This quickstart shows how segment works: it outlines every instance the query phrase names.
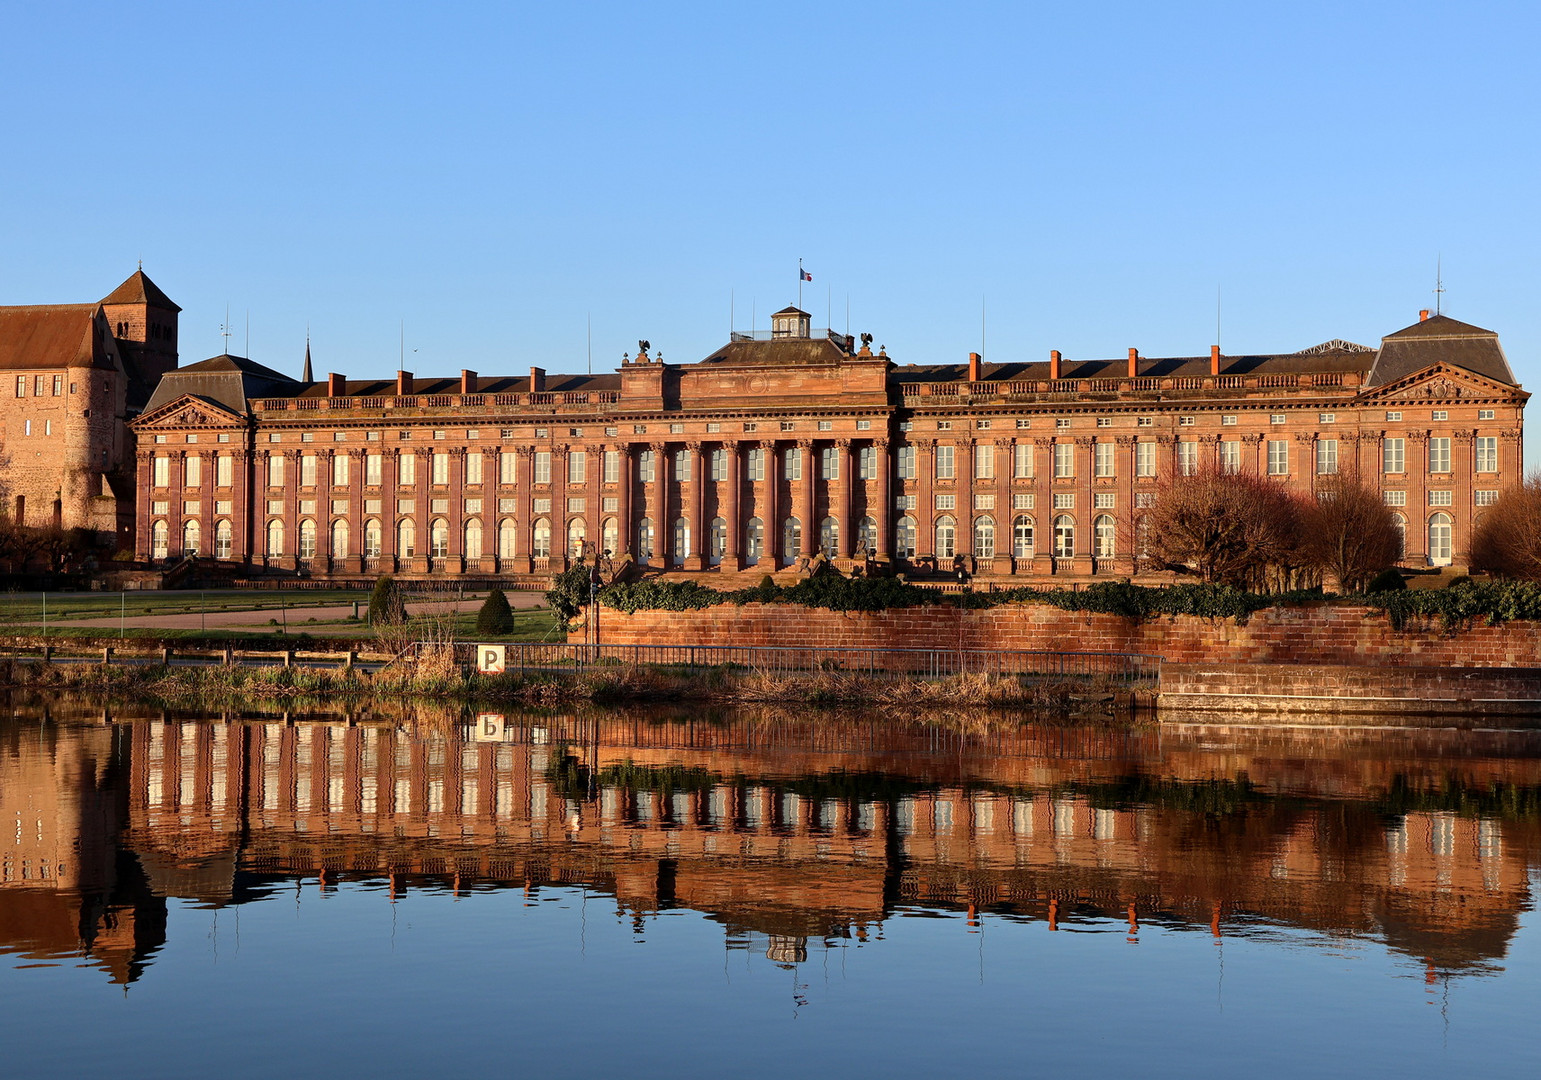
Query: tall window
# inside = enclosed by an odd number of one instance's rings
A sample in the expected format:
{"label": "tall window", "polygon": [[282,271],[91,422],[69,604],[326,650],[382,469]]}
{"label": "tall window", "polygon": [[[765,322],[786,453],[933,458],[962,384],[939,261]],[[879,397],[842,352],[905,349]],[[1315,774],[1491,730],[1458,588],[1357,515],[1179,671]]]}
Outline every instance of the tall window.
{"label": "tall window", "polygon": [[858,449],[858,478],[865,480],[876,479],[878,474],[878,455],[876,446],[867,445]]}
{"label": "tall window", "polygon": [[1113,477],[1115,473],[1115,444],[1100,440],[1094,447],[1094,472],[1096,477]]}
{"label": "tall window", "polygon": [[586,522],[580,518],[575,518],[569,521],[567,536],[567,553],[569,557],[575,560],[584,556],[584,551],[587,540],[586,531]]}
{"label": "tall window", "polygon": [[986,514],[975,519],[973,529],[973,553],[976,558],[983,559],[993,559],[995,555],[996,531],[994,518]]}
{"label": "tall window", "polygon": [[758,562],[764,553],[764,533],[763,522],[759,517],[753,517],[746,523],[745,540],[745,554],[746,562],[752,565]]}
{"label": "tall window", "polygon": [[1013,452],[1013,477],[1020,479],[1025,479],[1034,477],[1034,470],[1033,447],[1031,443],[1019,442],[1014,445]]}
{"label": "tall window", "polygon": [[896,524],[895,533],[895,553],[898,558],[912,558],[916,555],[917,539],[917,529],[915,520],[907,515],[901,517]]}
{"label": "tall window", "polygon": [[216,486],[223,488],[233,487],[233,458],[229,455],[221,455],[216,460]]}
{"label": "tall window", "polygon": [[745,464],[746,478],[752,482],[764,481],[766,476],[766,452],[764,448],[758,447],[751,447],[747,452]]}
{"label": "tall window", "polygon": [[534,456],[534,476],[533,483],[538,484],[550,484],[551,478],[552,454],[548,451],[537,451]]}
{"label": "tall window", "polygon": [[727,480],[727,467],[728,453],[725,448],[718,447],[713,449],[710,454],[710,477],[713,482],[721,482]]}
{"label": "tall window", "polygon": [[1222,469],[1225,473],[1234,474],[1240,471],[1241,465],[1241,445],[1239,441],[1227,440],[1220,443],[1220,461]]}
{"label": "tall window", "polygon": [[1268,440],[1268,475],[1279,476],[1288,475],[1288,443],[1284,440]]}
{"label": "tall window", "polygon": [[480,560],[483,554],[483,529],[480,520],[472,519],[464,525],[464,556],[468,562]]}
{"label": "tall window", "polygon": [[332,486],[340,488],[348,486],[350,479],[350,457],[346,454],[334,454],[332,461]]}
{"label": "tall window", "polygon": [[1074,444],[1065,442],[1055,442],[1053,452],[1055,478],[1069,478],[1074,476]]}
{"label": "tall window", "polygon": [[719,565],[726,551],[727,535],[727,524],[725,519],[721,517],[714,517],[710,525],[708,558],[713,565]]}
{"label": "tall window", "polygon": [[415,556],[415,522],[407,517],[399,522],[396,552],[400,558],[411,558]]}
{"label": "tall window", "polygon": [[215,558],[220,559],[231,559],[233,554],[233,531],[231,523],[228,519],[222,519],[216,524],[215,543]]}
{"label": "tall window", "polygon": [[950,559],[956,555],[956,521],[951,515],[944,515],[935,521],[934,532],[934,553],[938,559]]}
{"label": "tall window", "polygon": [[330,556],[337,558],[345,557],[348,553],[350,536],[348,521],[340,517],[333,522],[331,532]]}
{"label": "tall window", "polygon": [[1330,475],[1338,473],[1338,441],[1334,439],[1319,439],[1317,443],[1316,457],[1317,475]]}
{"label": "tall window", "polygon": [[789,564],[802,555],[802,535],[801,522],[796,518],[790,517],[784,520],[782,549],[783,559]]}
{"label": "tall window", "polygon": [[503,485],[512,485],[516,483],[517,471],[517,455],[510,449],[504,449],[499,455],[499,483]]}
{"label": "tall window", "polygon": [[685,448],[680,448],[674,452],[674,479],[679,482],[688,482],[692,480],[691,470],[692,456],[690,451]]}
{"label": "tall window", "polygon": [[831,446],[820,449],[820,473],[823,479],[830,480],[835,480],[839,478],[840,460],[840,448]]}
{"label": "tall window", "polygon": [[786,449],[784,456],[784,479],[791,481],[801,480],[802,475],[802,447],[793,446]]}
{"label": "tall window", "polygon": [[990,444],[977,444],[974,449],[974,479],[993,479],[995,475],[995,447]]}
{"label": "tall window", "polygon": [[614,484],[619,482],[620,462],[620,452],[615,450],[604,450],[603,455],[603,483]]}
{"label": "tall window", "polygon": [[820,552],[827,558],[833,559],[838,555],[839,533],[839,525],[834,517],[826,517],[820,522],[819,545]]}
{"label": "tall window", "polygon": [[416,485],[416,470],[417,458],[415,454],[409,453],[402,453],[398,459],[399,487],[412,487]]}
{"label": "tall window", "polygon": [[1497,456],[1497,437],[1477,437],[1475,441],[1475,453],[1476,471],[1490,473],[1498,471]]}
{"label": "tall window", "polygon": [[[163,560],[169,556],[169,526],[165,520],[157,520],[152,525],[151,549],[152,559]],[[24,396],[24,376],[18,380],[22,390],[17,396]]]}
{"label": "tall window", "polygon": [[1114,556],[1116,545],[1116,528],[1114,518],[1110,515],[1100,515],[1094,520],[1093,527],[1094,555],[1099,558],[1110,558]]}
{"label": "tall window", "polygon": [[197,556],[200,552],[201,531],[199,522],[195,519],[189,519],[184,523],[183,540],[183,556]]}
{"label": "tall window", "polygon": [[551,542],[552,536],[550,519],[542,517],[534,522],[532,533],[532,556],[539,558],[549,558],[551,553]]}
{"label": "tall window", "polygon": [[571,450],[568,455],[567,478],[568,485],[580,485],[586,482],[586,463],[587,455],[585,450]]}
{"label": "tall window", "polygon": [[480,451],[471,451],[466,454],[466,475],[465,482],[469,485],[481,485],[484,481],[484,454]]}
{"label": "tall window", "polygon": [[896,458],[896,474],[899,479],[915,479],[917,475],[917,455],[915,446],[903,445],[897,447]]}
{"label": "tall window", "polygon": [[271,454],[267,459],[268,476],[267,480],[268,486],[276,488],[284,486],[284,457],[280,454]]}
{"label": "tall window", "polygon": [[857,550],[862,553],[875,553],[877,548],[877,524],[874,518],[865,516],[860,519],[857,528]]}
{"label": "tall window", "polygon": [[364,554],[366,558],[377,559],[381,555],[383,538],[381,525],[378,519],[370,518],[365,522],[364,543]]}
{"label": "tall window", "polygon": [[1013,555],[1017,558],[1031,558],[1034,553],[1034,522],[1030,516],[1020,515],[1013,520]]}
{"label": "tall window", "polygon": [[672,558],[677,565],[682,563],[691,553],[691,533],[689,524],[686,518],[680,517],[674,521],[673,531]]}
{"label": "tall window", "polygon": [[1073,519],[1068,515],[1059,515],[1054,520],[1053,527],[1054,555],[1058,558],[1069,558],[1074,556],[1075,528]]}
{"label": "tall window", "polygon": [[611,517],[605,519],[602,525],[602,543],[601,550],[613,554],[618,552],[619,540],[619,530],[617,518]]}
{"label": "tall window", "polygon": [[652,483],[655,479],[655,457],[651,448],[640,452],[638,456],[638,476],[640,481],[644,483]]}
{"label": "tall window", "polygon": [[1383,442],[1383,472],[1390,474],[1405,473],[1405,439],[1400,437],[1394,438],[1387,438]]}
{"label": "tall window", "polygon": [[514,558],[517,546],[517,524],[512,518],[505,518],[499,523],[498,544],[498,554],[501,559]]}
{"label": "tall window", "polygon": [[1393,523],[1398,539],[1398,550],[1397,555],[1398,559],[1405,557],[1406,549],[1407,520],[1399,511],[1392,514]]}
{"label": "tall window", "polygon": [[449,454],[435,451],[432,456],[432,478],[431,483],[436,486],[441,486],[449,484]]}
{"label": "tall window", "polygon": [[301,456],[300,483],[302,487],[315,487],[317,473],[316,466],[316,456],[312,454],[305,454]]}
{"label": "tall window", "polygon": [[935,466],[934,475],[936,479],[953,479],[955,475],[955,447],[951,445],[937,445],[935,449]]}
{"label": "tall window", "polygon": [[301,521],[299,533],[299,547],[298,556],[303,560],[314,560],[316,552],[316,524],[314,520],[308,518]]}
{"label": "tall window", "polygon": [[1452,517],[1444,512],[1438,512],[1430,517],[1428,528],[1428,549],[1430,561],[1435,565],[1447,565],[1452,562],[1453,542]]}
{"label": "tall window", "polygon": [[641,518],[638,523],[636,559],[640,564],[647,565],[653,554],[653,542],[654,538],[652,521],[648,518]]}
{"label": "tall window", "polygon": [[1177,444],[1178,458],[1178,473],[1183,476],[1192,476],[1197,472],[1198,452],[1198,443],[1191,441],[1181,441]]}
{"label": "tall window", "polygon": [[1429,439],[1429,463],[1428,472],[1433,473],[1446,473],[1451,471],[1451,455],[1450,451],[1451,441],[1449,437],[1437,437]]}
{"label": "tall window", "polygon": [[1146,441],[1140,441],[1135,444],[1135,471],[1137,477],[1153,477],[1157,475],[1156,456],[1157,443]]}
{"label": "tall window", "polygon": [[201,474],[202,456],[197,454],[190,454],[184,461],[184,485],[189,488],[197,488],[201,486]]}

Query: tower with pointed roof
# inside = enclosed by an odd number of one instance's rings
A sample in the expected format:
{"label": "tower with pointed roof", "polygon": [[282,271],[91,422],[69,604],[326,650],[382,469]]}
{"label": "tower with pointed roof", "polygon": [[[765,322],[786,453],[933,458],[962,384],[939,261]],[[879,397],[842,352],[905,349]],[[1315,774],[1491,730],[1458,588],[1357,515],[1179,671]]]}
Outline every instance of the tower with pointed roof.
{"label": "tower with pointed roof", "polygon": [[162,374],[176,367],[178,362],[178,315],[181,309],[145,274],[141,267],[102,300],[101,307],[114,336],[118,339],[131,381],[139,394],[130,393],[131,401],[142,405]]}

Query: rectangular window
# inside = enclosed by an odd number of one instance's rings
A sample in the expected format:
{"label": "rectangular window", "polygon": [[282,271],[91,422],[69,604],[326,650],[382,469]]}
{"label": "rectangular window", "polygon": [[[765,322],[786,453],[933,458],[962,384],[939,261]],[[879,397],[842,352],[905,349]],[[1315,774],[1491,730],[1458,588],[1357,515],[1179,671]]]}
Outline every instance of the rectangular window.
{"label": "rectangular window", "polygon": [[758,447],[751,447],[746,456],[746,469],[747,479],[752,482],[763,482],[766,477],[766,452],[764,448]]}
{"label": "rectangular window", "polygon": [[619,507],[619,499],[616,497],[606,497],[602,499],[602,512],[611,513],[618,511]]}
{"label": "rectangular window", "polygon": [[569,485],[580,485],[586,482],[586,464],[587,454],[585,450],[570,450],[568,457],[568,472],[567,481]]}
{"label": "rectangular window", "polygon": [[282,487],[284,483],[284,457],[280,454],[271,454],[268,458],[268,478],[267,482],[269,487]]}
{"label": "rectangular window", "polygon": [[683,423],[669,423],[669,432],[672,434],[684,434],[684,427]]}
{"label": "rectangular window", "polygon": [[693,479],[692,474],[692,455],[688,449],[682,448],[675,452],[674,456],[675,480],[679,482],[689,482]]}
{"label": "rectangular window", "polygon": [[832,421],[824,420],[817,421],[817,430],[822,431],[831,431],[833,426]]}
{"label": "rectangular window", "polygon": [[640,452],[638,456],[638,479],[644,483],[653,483],[655,478],[655,467],[654,454],[651,448]]}
{"label": "rectangular window", "polygon": [[1447,437],[1435,437],[1429,439],[1429,451],[1428,472],[1433,473],[1447,473],[1451,471],[1451,439]]}
{"label": "rectangular window", "polygon": [[1319,423],[1324,424],[1330,424],[1335,423],[1335,413],[1319,413]]}
{"label": "rectangular window", "polygon": [[1115,476],[1115,444],[1107,442],[1098,442],[1094,448],[1094,474],[1098,477],[1106,478]]}
{"label": "rectangular window", "polygon": [[534,513],[541,514],[549,514],[551,510],[552,501],[549,497],[532,499],[532,509]]}
{"label": "rectangular window", "polygon": [[1238,421],[1238,416],[1233,414],[1231,415],[1222,415],[1222,426],[1236,426]]}
{"label": "rectangular window", "polygon": [[935,497],[935,509],[950,511],[956,509],[956,496],[953,494],[937,494]]}
{"label": "rectangular window", "polygon": [[1053,507],[1057,510],[1074,509],[1075,497],[1073,493],[1056,493],[1053,497]]}
{"label": "rectangular window", "polygon": [[346,487],[350,482],[350,457],[346,454],[339,453],[334,456],[332,462],[332,487]]}
{"label": "rectangular window", "polygon": [[1178,458],[1178,470],[1180,475],[1187,476],[1193,475],[1197,472],[1198,450],[1198,443],[1190,441],[1182,441],[1177,444]]}
{"label": "rectangular window", "polygon": [[722,482],[727,480],[727,450],[723,448],[714,448],[710,455],[710,479],[714,482]]}
{"label": "rectangular window", "polygon": [[784,478],[789,481],[796,481],[801,479],[802,473],[802,448],[793,446],[786,450],[783,458]]}
{"label": "rectangular window", "polygon": [[917,455],[915,446],[903,445],[897,448],[896,464],[897,468],[897,478],[902,479],[915,479],[917,475]]}
{"label": "rectangular window", "polygon": [[936,427],[938,431],[951,430],[952,428],[952,421],[948,420],[941,420],[936,422]]}
{"label": "rectangular window", "polygon": [[499,483],[505,485],[512,485],[516,483],[517,471],[517,455],[511,450],[505,450],[499,453]]}
{"label": "rectangular window", "polygon": [[791,421],[780,421],[780,430],[783,432],[789,432],[794,431],[796,427],[795,422]]}
{"label": "rectangular window", "polygon": [[586,499],[582,497],[572,497],[567,500],[567,513],[586,513]]}
{"label": "rectangular window", "polygon": [[935,449],[935,467],[934,474],[936,479],[953,479],[955,475],[955,447],[948,445],[938,445]]}
{"label": "rectangular window", "polygon": [[907,511],[915,511],[918,507],[918,496],[914,495],[901,495],[896,497],[895,502],[896,509],[902,512]]}
{"label": "rectangular window", "polygon": [[448,453],[436,452],[431,455],[431,481],[433,485],[442,486],[449,484],[450,460]]}
{"label": "rectangular window", "polygon": [[302,487],[314,487],[316,483],[316,458],[314,454],[306,454],[301,457],[301,475],[300,482]]}
{"label": "rectangular window", "polygon": [[1269,420],[1271,424],[1281,425],[1285,423],[1287,419],[1286,414],[1274,413],[1276,414],[1270,414]]}
{"label": "rectangular window", "polygon": [[377,486],[381,485],[382,465],[382,459],[380,454],[368,454],[365,458],[365,480],[366,486]]}
{"label": "rectangular window", "polygon": [[1334,439],[1322,439],[1317,442],[1316,453],[1316,471],[1318,475],[1329,475],[1338,473],[1338,441]]}
{"label": "rectangular window", "polygon": [[1148,440],[1135,443],[1135,472],[1137,477],[1153,477],[1157,474],[1156,459],[1157,444]]}
{"label": "rectangular window", "polygon": [[306,432],[301,435],[301,439],[302,443],[313,443],[314,439],[314,433],[310,432]]}
{"label": "rectangular window", "polygon": [[1099,492],[1094,494],[1094,509],[1114,509],[1116,505],[1116,495],[1112,492]]}
{"label": "rectangular window", "polygon": [[1026,442],[1017,442],[1013,450],[1013,476],[1018,479],[1031,479],[1034,475],[1034,469],[1033,444]]}
{"label": "rectangular window", "polygon": [[549,484],[551,480],[551,453],[547,451],[537,451],[534,456],[534,476],[533,483],[538,484]]}
{"label": "rectangular window", "polygon": [[707,422],[706,429],[707,433],[719,433],[721,430],[721,426],[720,422]]}
{"label": "rectangular window", "polygon": [[976,430],[989,430],[992,425],[992,421],[989,419],[981,419],[976,422]]}
{"label": "rectangular window", "polygon": [[1453,493],[1449,490],[1431,490],[1428,494],[1428,505],[1438,507],[1447,507],[1453,505]]}
{"label": "rectangular window", "polygon": [[417,458],[415,454],[403,453],[398,458],[399,485],[405,487],[411,487],[416,485],[416,470]]}
{"label": "rectangular window", "polygon": [[199,516],[201,509],[199,502],[195,500],[185,500],[182,505],[182,511],[185,516]]}
{"label": "rectangular window", "polygon": [[1385,420],[1389,422],[1402,422],[1402,411],[1389,411],[1385,413]]}
{"label": "rectangular window", "polygon": [[1387,437],[1383,443],[1383,472],[1390,474],[1399,474],[1405,472],[1405,439],[1399,437],[1395,438]]}
{"label": "rectangular window", "polygon": [[1448,410],[1435,410],[1431,412],[1431,419],[1434,421],[1448,421]]}
{"label": "rectangular window", "polygon": [[233,513],[234,502],[231,500],[216,500],[214,508],[217,515],[229,515]]}
{"label": "rectangular window", "polygon": [[162,454],[153,458],[153,486],[160,488],[169,487],[170,479],[170,459]]}
{"label": "rectangular window", "polygon": [[973,503],[975,511],[988,510],[995,510],[995,494],[981,492],[974,495]]}
{"label": "rectangular window", "polygon": [[44,396],[45,388],[45,381],[46,377],[42,375],[36,375],[34,382],[34,395],[39,397]]}
{"label": "rectangular window", "polygon": [[1136,422],[1138,427],[1154,427],[1154,418],[1150,416],[1138,416]]}
{"label": "rectangular window", "polygon": [[1491,420],[1495,419],[1495,410],[1491,409],[1479,409],[1478,416],[1478,420]]}
{"label": "rectangular window", "polygon": [[[52,396],[61,396],[63,391],[63,375],[54,375],[52,383]],[[1489,411],[1489,416],[1484,418],[1491,419],[1491,411]]]}
{"label": "rectangular window", "polygon": [[24,398],[26,394],[27,381],[26,376],[16,376],[15,393],[16,398]]}
{"label": "rectangular window", "polygon": [[1053,477],[1058,478],[1069,478],[1074,476],[1074,445],[1070,443],[1056,442],[1053,449]]}
{"label": "rectangular window", "polygon": [[1473,492],[1475,506],[1489,506],[1496,502],[1498,497],[1498,490],[1477,490]]}
{"label": "rectangular window", "polygon": [[1069,418],[1056,418],[1056,430],[1068,430],[1071,426],[1071,422]]}
{"label": "rectangular window", "polygon": [[397,499],[397,513],[404,515],[415,513],[415,499]]}
{"label": "rectangular window", "polygon": [[1019,430],[1031,429],[1031,418],[1020,418],[1016,420],[1016,428]]}
{"label": "rectangular window", "polygon": [[1034,508],[1035,502],[1035,493],[1031,492],[1018,492],[1013,494],[1012,501],[1012,507],[1016,510],[1029,510]]}
{"label": "rectangular window", "polygon": [[1475,453],[1476,471],[1480,473],[1494,473],[1498,472],[1497,437],[1477,437],[1475,441]]}
{"label": "rectangular window", "polygon": [[878,470],[877,459],[878,461],[877,448],[873,446],[864,446],[859,449],[858,456],[858,475],[860,479],[867,480],[876,479]]}
{"label": "rectangular window", "polygon": [[974,450],[974,479],[993,479],[995,475],[995,449],[993,445],[987,444],[978,444]]}
{"label": "rectangular window", "polygon": [[233,458],[229,455],[221,455],[216,460],[216,486],[223,488],[233,487]]}
{"label": "rectangular window", "polygon": [[485,459],[482,451],[473,451],[466,454],[466,477],[465,482],[469,485],[481,485],[484,481],[484,465]]}
{"label": "rectangular window", "polygon": [[620,456],[619,451],[606,449],[603,453],[603,482],[607,484],[614,484],[619,482]]}
{"label": "rectangular window", "polygon": [[271,515],[276,515],[284,513],[284,502],[280,499],[271,499],[266,501],[267,509],[267,513]]}
{"label": "rectangular window", "polygon": [[871,429],[871,420],[861,419],[856,421],[856,427],[858,431],[866,431]]}
{"label": "rectangular window", "polygon": [[1284,440],[1268,440],[1268,474],[1275,476],[1287,475],[1289,471],[1288,458],[1288,442]]}
{"label": "rectangular window", "polygon": [[28,419],[24,421],[24,434],[30,436],[32,433],[32,421]]}
{"label": "rectangular window", "polygon": [[1220,458],[1222,470],[1227,473],[1234,474],[1239,472],[1241,467],[1241,445],[1239,441],[1229,440],[1221,442],[1220,449],[1221,453]]}
{"label": "rectangular window", "polygon": [[1195,422],[1195,417],[1191,416],[1179,416],[1179,426],[1194,426]]}
{"label": "rectangular window", "polygon": [[1135,509],[1149,509],[1155,507],[1156,496],[1156,492],[1137,492],[1135,495]]}
{"label": "rectangular window", "polygon": [[1383,501],[1386,506],[1395,507],[1401,507],[1406,505],[1406,491],[1402,490],[1385,490],[1383,493]]}
{"label": "rectangular window", "polygon": [[821,475],[826,480],[835,480],[839,478],[840,452],[837,447],[825,447],[820,450],[821,466]]}

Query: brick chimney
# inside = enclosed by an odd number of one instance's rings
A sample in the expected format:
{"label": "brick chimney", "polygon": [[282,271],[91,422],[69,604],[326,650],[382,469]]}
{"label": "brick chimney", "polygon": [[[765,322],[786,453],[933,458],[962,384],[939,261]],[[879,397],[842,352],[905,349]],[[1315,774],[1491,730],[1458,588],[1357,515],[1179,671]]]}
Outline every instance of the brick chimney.
{"label": "brick chimney", "polygon": [[530,393],[537,393],[545,391],[545,377],[546,373],[544,369],[532,366],[530,370]]}
{"label": "brick chimney", "polygon": [[969,352],[968,378],[971,383],[980,380],[980,365],[981,357],[979,353],[975,352]]}
{"label": "brick chimney", "polygon": [[1128,350],[1128,362],[1127,373],[1128,377],[1132,379],[1137,377],[1138,373],[1138,351],[1135,347]]}
{"label": "brick chimney", "polygon": [[413,373],[406,371],[398,370],[396,381],[396,394],[399,396],[407,396],[412,394],[413,390]]}
{"label": "brick chimney", "polygon": [[1422,322],[1427,320],[1430,316],[1431,312],[1427,309],[1421,309],[1419,312],[1419,321]]}
{"label": "brick chimney", "polygon": [[345,376],[337,373],[329,373],[327,377],[327,393],[329,397],[341,397],[346,395],[346,385],[347,381]]}
{"label": "brick chimney", "polygon": [[1211,376],[1218,376],[1220,373],[1221,360],[1220,345],[1212,345],[1210,353],[1210,372]]}
{"label": "brick chimney", "polygon": [[461,395],[472,394],[476,393],[477,379],[477,372],[464,369],[461,371],[460,390]]}
{"label": "brick chimney", "polygon": [[1049,379],[1055,381],[1059,380],[1062,376],[1061,354],[1059,350],[1051,350],[1050,355],[1050,366]]}

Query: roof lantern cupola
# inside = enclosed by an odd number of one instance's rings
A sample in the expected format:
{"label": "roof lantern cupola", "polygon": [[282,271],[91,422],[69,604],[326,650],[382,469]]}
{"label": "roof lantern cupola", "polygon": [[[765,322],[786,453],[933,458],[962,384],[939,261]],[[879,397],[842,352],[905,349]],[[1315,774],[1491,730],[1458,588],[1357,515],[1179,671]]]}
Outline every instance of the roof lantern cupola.
{"label": "roof lantern cupola", "polygon": [[789,306],[771,315],[771,339],[811,339],[811,315],[794,306]]}

